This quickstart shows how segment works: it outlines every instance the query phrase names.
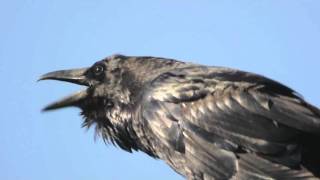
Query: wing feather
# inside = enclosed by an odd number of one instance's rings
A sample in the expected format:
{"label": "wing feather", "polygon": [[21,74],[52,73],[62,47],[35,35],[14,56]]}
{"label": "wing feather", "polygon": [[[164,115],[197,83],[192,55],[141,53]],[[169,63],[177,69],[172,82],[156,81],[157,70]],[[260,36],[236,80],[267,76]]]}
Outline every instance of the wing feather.
{"label": "wing feather", "polygon": [[[161,75],[152,82],[145,96],[142,115],[155,137],[169,149],[173,149],[184,155],[188,167],[202,177],[208,176],[218,179],[229,179],[236,176],[249,177],[253,173],[255,177],[262,176],[267,178],[269,173],[271,177],[299,177],[308,171],[290,171],[292,167],[299,167],[301,163],[298,138],[301,133],[320,133],[320,111],[307,103],[291,89],[269,79],[256,75],[231,69],[212,67],[214,68],[192,66],[192,67],[178,69]],[[271,170],[261,172],[256,166],[268,166]],[[275,170],[277,166],[281,166],[280,170]],[[246,157],[240,154],[249,154]]]}

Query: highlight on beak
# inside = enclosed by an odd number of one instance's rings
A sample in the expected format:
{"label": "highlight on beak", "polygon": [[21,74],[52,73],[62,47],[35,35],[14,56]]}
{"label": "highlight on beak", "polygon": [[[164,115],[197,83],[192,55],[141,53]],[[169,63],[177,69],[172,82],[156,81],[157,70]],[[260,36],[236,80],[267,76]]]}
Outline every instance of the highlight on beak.
{"label": "highlight on beak", "polygon": [[55,80],[64,81],[81,85],[85,85],[88,86],[89,84],[86,79],[85,74],[88,69],[89,68],[81,68],[81,69],[63,70],[58,71],[50,72],[41,76],[38,81],[45,80]]}
{"label": "highlight on beak", "polygon": [[[83,68],[79,69],[65,70],[56,71],[45,74],[40,77],[38,81],[45,80],[55,80],[68,82],[77,84],[82,85],[89,86],[89,83],[85,75],[88,69],[89,68]],[[85,99],[88,95],[88,94],[87,90],[83,90],[78,92],[64,98],[45,107],[42,111],[46,111],[58,109],[66,107],[75,106],[80,106],[81,104]]]}

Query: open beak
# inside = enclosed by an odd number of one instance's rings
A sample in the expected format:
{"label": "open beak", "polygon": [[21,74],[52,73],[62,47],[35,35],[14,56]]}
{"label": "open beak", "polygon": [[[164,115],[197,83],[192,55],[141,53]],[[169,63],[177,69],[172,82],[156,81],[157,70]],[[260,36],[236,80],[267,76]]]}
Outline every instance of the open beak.
{"label": "open beak", "polygon": [[[88,69],[86,68],[81,68],[83,69],[64,70],[51,72],[43,75],[40,77],[38,81],[45,80],[55,80],[68,82],[77,84],[82,85],[89,86],[89,84],[88,80],[85,75]],[[78,92],[64,98],[51,104],[50,104],[43,109],[43,111],[53,110],[72,106],[78,106],[85,100],[88,95],[88,94],[87,90],[83,90]]]}

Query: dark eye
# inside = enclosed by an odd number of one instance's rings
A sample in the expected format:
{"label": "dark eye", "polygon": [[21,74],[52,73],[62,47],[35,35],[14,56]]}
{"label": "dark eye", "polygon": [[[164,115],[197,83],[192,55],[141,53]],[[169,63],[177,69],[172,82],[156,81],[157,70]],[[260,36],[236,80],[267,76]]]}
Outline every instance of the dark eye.
{"label": "dark eye", "polygon": [[104,67],[101,65],[95,65],[92,70],[94,75],[96,76],[100,76],[104,71]]}

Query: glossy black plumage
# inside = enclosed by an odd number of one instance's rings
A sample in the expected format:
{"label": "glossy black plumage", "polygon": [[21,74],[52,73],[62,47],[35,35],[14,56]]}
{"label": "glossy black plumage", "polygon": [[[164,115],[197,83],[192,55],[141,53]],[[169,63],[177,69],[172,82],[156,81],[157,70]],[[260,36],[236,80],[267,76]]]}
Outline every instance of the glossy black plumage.
{"label": "glossy black plumage", "polygon": [[70,106],[80,107],[85,120],[83,125],[89,127],[95,124],[97,133],[105,139],[117,145],[127,151],[138,150],[143,151],[153,157],[162,159],[179,173],[191,180],[234,179],[314,179],[320,175],[320,147],[319,143],[320,125],[320,113],[319,109],[306,102],[293,90],[279,83],[259,75],[232,69],[220,67],[210,67],[187,63],[169,59],[150,57],[131,57],[120,55],[115,55],[98,62],[90,68],[73,71],[54,72],[44,75],[40,79],[50,79],[61,80],[88,86],[88,89],[46,107],[47,110]]}

